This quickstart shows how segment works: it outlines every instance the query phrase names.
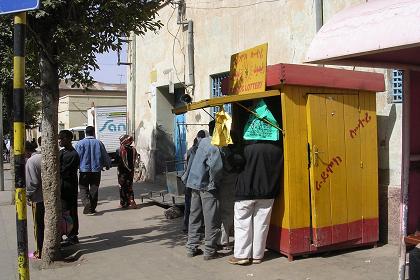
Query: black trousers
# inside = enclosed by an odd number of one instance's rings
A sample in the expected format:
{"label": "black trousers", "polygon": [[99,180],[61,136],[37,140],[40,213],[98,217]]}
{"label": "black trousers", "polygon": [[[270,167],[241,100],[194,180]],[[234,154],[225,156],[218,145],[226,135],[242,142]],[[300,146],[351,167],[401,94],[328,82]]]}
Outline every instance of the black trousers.
{"label": "black trousers", "polygon": [[73,228],[69,234],[68,237],[70,238],[76,236],[78,236],[79,232],[79,225],[78,216],[77,203],[76,206],[71,208],[70,211],[70,215],[73,221]]}
{"label": "black trousers", "polygon": [[62,201],[63,211],[69,211],[70,217],[72,218],[73,224],[73,228],[71,232],[67,235],[69,237],[73,237],[78,235],[79,225],[78,216],[78,212],[77,208],[78,206],[77,196],[77,192],[76,195],[69,195],[62,197]]}
{"label": "black trousers", "polygon": [[36,253],[37,251],[39,257],[41,257],[43,245],[44,237],[44,232],[45,226],[44,222],[45,210],[44,203],[42,202],[38,202],[36,203],[32,203],[32,210],[34,225],[34,235],[36,246]]}
{"label": "black trousers", "polygon": [[101,177],[101,172],[80,172],[79,179],[80,197],[85,209],[91,212],[95,211],[98,201],[98,191],[100,183]]}

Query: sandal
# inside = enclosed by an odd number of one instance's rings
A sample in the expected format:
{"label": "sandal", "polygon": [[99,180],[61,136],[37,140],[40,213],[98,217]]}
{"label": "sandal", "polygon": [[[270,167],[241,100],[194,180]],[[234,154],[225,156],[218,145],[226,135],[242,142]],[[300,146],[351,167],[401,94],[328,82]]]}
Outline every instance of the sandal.
{"label": "sandal", "polygon": [[39,252],[34,251],[36,252],[30,252],[28,255],[29,258],[32,259],[37,260],[41,259],[41,258],[38,253]]}

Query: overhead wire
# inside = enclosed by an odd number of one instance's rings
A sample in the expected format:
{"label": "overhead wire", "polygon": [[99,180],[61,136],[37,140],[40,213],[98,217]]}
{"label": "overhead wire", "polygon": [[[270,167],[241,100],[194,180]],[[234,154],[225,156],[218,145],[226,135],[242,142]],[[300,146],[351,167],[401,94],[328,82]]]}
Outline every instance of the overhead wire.
{"label": "overhead wire", "polygon": [[[175,73],[176,77],[181,84],[184,88],[184,89],[188,91],[189,87],[185,84],[185,60],[186,62],[185,56],[185,52],[180,40],[179,41],[178,35],[182,25],[179,25],[179,26],[175,35],[169,30],[169,23],[173,16],[176,10],[176,6],[171,3],[173,10],[167,22],[166,27],[166,28],[168,32],[174,39],[173,38],[172,51],[172,63]],[[184,77],[184,81],[181,81],[181,80],[178,74],[177,68],[175,64],[175,43],[178,42],[181,52],[183,56],[183,65],[184,69],[183,73]]]}

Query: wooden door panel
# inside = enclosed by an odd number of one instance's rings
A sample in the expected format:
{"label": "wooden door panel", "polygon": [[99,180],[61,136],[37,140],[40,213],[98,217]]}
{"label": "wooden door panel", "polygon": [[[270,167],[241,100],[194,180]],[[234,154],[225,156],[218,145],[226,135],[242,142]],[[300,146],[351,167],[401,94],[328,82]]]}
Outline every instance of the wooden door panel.
{"label": "wooden door panel", "polygon": [[361,140],[360,135],[354,132],[359,124],[360,113],[359,110],[359,99],[352,96],[345,95],[344,98],[344,112],[345,134],[346,158],[346,167],[348,175],[347,178],[347,198],[349,202],[347,211],[348,213],[348,240],[358,239],[362,237],[362,227],[360,222],[363,216],[362,211],[362,184],[361,161]]}
{"label": "wooden door panel", "polygon": [[347,177],[345,160],[346,158],[344,120],[344,109],[343,107],[344,95],[329,95],[326,99],[326,114],[328,147],[324,149],[328,150],[328,157],[329,161],[325,172],[330,175],[328,179],[330,186],[331,213],[332,231],[332,243],[340,243],[348,240],[347,197],[347,187],[346,185]]}
{"label": "wooden door panel", "polygon": [[308,135],[311,157],[310,174],[311,206],[313,237],[313,244],[318,247],[344,242],[348,240],[361,237],[361,225],[354,226],[351,222],[360,220],[362,209],[361,204],[362,200],[360,189],[361,182],[360,159],[360,139],[351,139],[348,132],[359,118],[358,95],[330,94],[326,95],[318,94],[309,94],[307,104]]}
{"label": "wooden door panel", "polygon": [[307,107],[308,127],[308,137],[310,148],[310,156],[311,160],[310,171],[311,210],[313,234],[313,242],[315,246],[323,246],[330,245],[332,242],[331,204],[329,193],[330,193],[330,186],[327,179],[325,171],[328,164],[328,154],[326,149],[328,145],[326,114],[326,99],[325,95],[308,95]]}

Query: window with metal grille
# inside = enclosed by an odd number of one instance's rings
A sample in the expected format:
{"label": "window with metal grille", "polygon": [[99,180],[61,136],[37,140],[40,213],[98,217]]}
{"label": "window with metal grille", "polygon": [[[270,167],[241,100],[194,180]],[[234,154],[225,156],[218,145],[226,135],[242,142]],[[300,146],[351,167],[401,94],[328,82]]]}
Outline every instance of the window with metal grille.
{"label": "window with metal grille", "polygon": [[392,73],[392,90],[391,95],[392,99],[392,103],[401,103],[403,98],[403,72],[400,70],[393,70]]}
{"label": "window with metal grille", "polygon": [[[223,79],[229,77],[229,73],[219,73],[221,74],[212,75],[210,76],[211,84],[211,97],[217,97],[222,96],[222,92],[221,87]],[[232,105],[230,104],[225,104],[224,106],[224,110],[230,115],[232,115]],[[215,116],[216,112],[220,111],[219,110],[219,107],[212,107],[211,112],[212,116]]]}

